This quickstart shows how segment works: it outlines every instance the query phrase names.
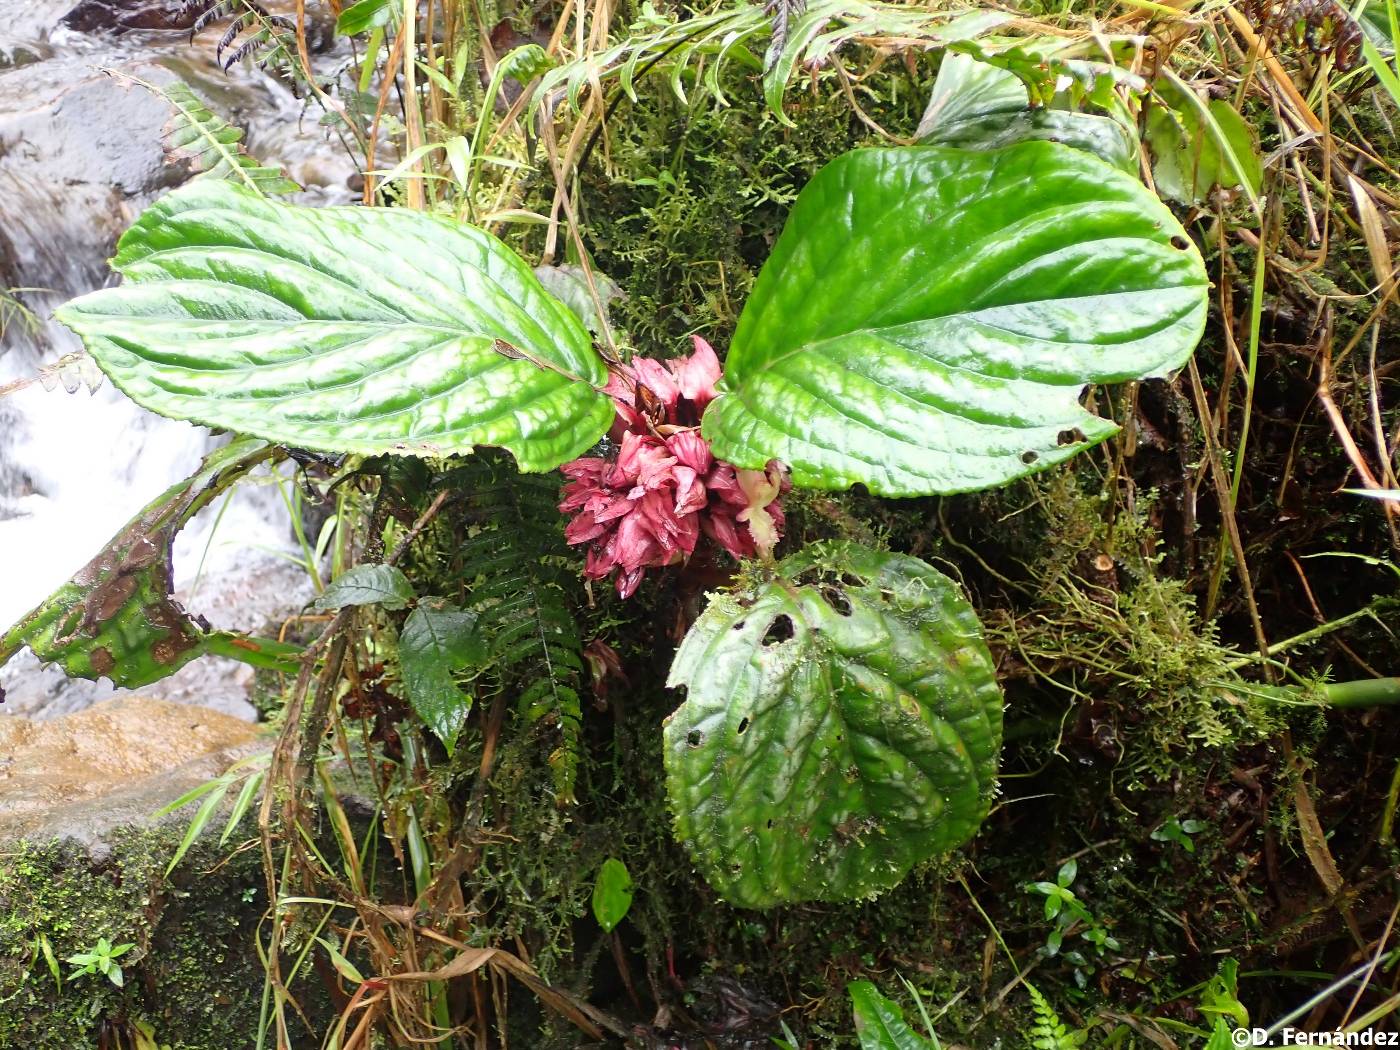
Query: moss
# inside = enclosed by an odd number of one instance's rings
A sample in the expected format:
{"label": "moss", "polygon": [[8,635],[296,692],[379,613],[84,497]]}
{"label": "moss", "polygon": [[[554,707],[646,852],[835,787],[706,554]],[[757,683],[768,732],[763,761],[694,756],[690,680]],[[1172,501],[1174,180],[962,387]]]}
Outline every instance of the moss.
{"label": "moss", "polygon": [[[785,126],[767,109],[758,80],[731,64],[720,85],[727,104],[721,104],[706,86],[689,84],[685,103],[676,96],[666,76],[655,75],[637,80],[638,102],[622,102],[609,118],[607,140],[598,142],[580,178],[580,215],[587,246],[599,267],[622,286],[626,297],[612,306],[614,327],[639,353],[667,358],[685,350],[687,335],[699,332],[722,350],[727,346],[739,312],[800,188],[828,161],[855,146],[887,143],[859,119],[829,70],[790,90],[785,108],[796,127]],[[895,134],[911,134],[932,84],[931,66],[888,64],[886,74],[861,84],[861,106],[878,122]],[[553,182],[541,176],[531,207],[548,212]],[[527,252],[541,247],[537,241],[524,246]]]}
{"label": "moss", "polygon": [[[179,821],[148,829],[123,830],[112,837],[110,857],[96,863],[77,843],[10,842],[0,849],[0,1045],[37,1050],[78,1050],[114,1044],[118,1033],[127,1040],[138,1021],[151,1025],[158,1042],[175,1050],[236,1050],[254,1045],[263,977],[255,952],[255,930],[265,902],[257,851],[244,851],[223,862],[227,851],[210,842],[196,844],[170,882],[163,879],[163,869],[185,828]],[[97,974],[70,979],[63,958],[87,950],[102,936],[113,942],[135,944],[120,960],[126,977],[122,989]],[[64,978],[59,989],[42,954],[41,939],[46,937]]]}

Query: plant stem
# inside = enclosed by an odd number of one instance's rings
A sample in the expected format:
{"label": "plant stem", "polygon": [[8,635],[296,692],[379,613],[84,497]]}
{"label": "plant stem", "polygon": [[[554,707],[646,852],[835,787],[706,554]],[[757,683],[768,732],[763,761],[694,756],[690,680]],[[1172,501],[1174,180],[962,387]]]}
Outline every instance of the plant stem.
{"label": "plant stem", "polygon": [[301,668],[300,658],[304,651],[303,647],[270,639],[248,637],[229,632],[217,631],[207,635],[203,638],[207,653],[233,659],[255,667],[266,668],[287,673],[297,673]]}
{"label": "plant stem", "polygon": [[1400,677],[1387,677],[1328,684],[1323,687],[1323,694],[1329,705],[1338,708],[1353,708],[1400,704]]}

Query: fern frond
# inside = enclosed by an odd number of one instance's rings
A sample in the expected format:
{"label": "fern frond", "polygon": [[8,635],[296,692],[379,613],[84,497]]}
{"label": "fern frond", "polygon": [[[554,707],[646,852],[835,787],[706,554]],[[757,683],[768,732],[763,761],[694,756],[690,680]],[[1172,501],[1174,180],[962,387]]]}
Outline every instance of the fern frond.
{"label": "fern frond", "polygon": [[255,0],[184,0],[184,10],[199,12],[191,27],[192,36],[226,19],[230,22],[215,48],[215,58],[226,71],[233,65],[246,59],[256,59],[260,66],[274,65],[294,72],[292,36],[295,30],[294,22],[284,16],[271,13]]}
{"label": "fern frond", "polygon": [[1071,1030],[1064,1025],[1051,1005],[1039,990],[1028,982],[1023,982],[1032,1002],[1035,1020],[1029,1035],[1029,1046],[1034,1050],[1078,1050],[1087,1037],[1087,1032]]}
{"label": "fern frond", "polygon": [[297,192],[302,188],[286,176],[281,168],[263,165],[248,153],[242,144],[243,130],[219,118],[185,82],[177,80],[163,87],[127,74],[119,74],[159,96],[173,108],[174,113],[164,129],[165,150],[169,158],[188,160],[196,173],[204,177],[236,180],[264,195],[279,195]]}
{"label": "fern frond", "polygon": [[499,688],[512,692],[525,722],[545,726],[555,737],[549,759],[560,804],[572,803],[579,758],[581,711],[579,691],[584,669],[579,629],[571,609],[580,591],[577,572],[563,538],[563,519],[557,508],[560,483],[557,475],[523,475],[503,456],[479,453],[446,479],[450,486],[463,489],[471,532],[457,551],[466,588],[466,605],[478,615],[477,624],[491,651],[491,672]]}

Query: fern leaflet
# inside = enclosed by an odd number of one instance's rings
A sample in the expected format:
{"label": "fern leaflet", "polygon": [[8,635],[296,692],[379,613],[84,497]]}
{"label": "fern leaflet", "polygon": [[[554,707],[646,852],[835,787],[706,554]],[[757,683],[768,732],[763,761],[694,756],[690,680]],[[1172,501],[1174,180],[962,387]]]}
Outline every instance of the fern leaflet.
{"label": "fern leaflet", "polygon": [[1070,1030],[1062,1022],[1051,1005],[1039,990],[1028,982],[1023,983],[1031,999],[1035,1017],[1035,1021],[1029,1033],[1029,1046],[1034,1050],[1078,1050],[1087,1037],[1087,1032]]}
{"label": "fern leaflet", "polygon": [[520,475],[506,457],[479,453],[447,478],[449,485],[465,489],[469,533],[457,551],[466,585],[465,605],[478,615],[477,626],[490,650],[490,672],[498,688],[515,691],[518,710],[528,723],[544,725],[557,736],[549,756],[559,804],[572,804],[578,764],[581,717],[579,690],[584,668],[579,630],[570,606],[579,593],[578,575],[563,539],[563,520],[557,509],[559,482],[557,475]]}
{"label": "fern leaflet", "polygon": [[164,99],[175,110],[164,131],[166,155],[173,160],[188,160],[195,171],[205,177],[238,180],[262,195],[281,195],[297,192],[302,188],[286,176],[281,168],[264,165],[247,153],[242,143],[243,130],[225,121],[209,109],[200,97],[182,81],[176,80],[163,87],[127,74],[121,75]]}

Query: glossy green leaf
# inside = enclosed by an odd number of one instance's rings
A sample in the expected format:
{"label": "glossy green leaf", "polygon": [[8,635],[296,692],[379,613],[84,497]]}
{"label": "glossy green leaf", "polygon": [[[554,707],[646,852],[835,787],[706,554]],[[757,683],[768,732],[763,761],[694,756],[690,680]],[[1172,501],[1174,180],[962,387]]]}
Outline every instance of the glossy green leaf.
{"label": "glossy green leaf", "polygon": [[280,459],[284,453],[255,439],[239,439],[207,455],[196,475],[176,484],[150,503],[67,583],[0,637],[0,665],[25,645],[42,661],[59,664],[68,676],[95,680],[107,676],[117,687],[136,688],[160,680],[212,648],[227,656],[260,663],[268,646],[277,651],[278,644],[212,631],[196,623],[170,595],[173,589],[171,551],[180,529],[201,509],[259,463]]}
{"label": "glossy green leaf", "polygon": [[849,983],[848,990],[852,1003],[855,1026],[862,1050],[932,1050],[933,1044],[910,1028],[897,1004],[881,995],[873,983],[863,980]]}
{"label": "glossy green leaf", "polygon": [[335,32],[340,35],[352,36],[387,24],[390,16],[390,0],[359,0],[342,10],[336,21]]}
{"label": "glossy green leaf", "polygon": [[917,559],[846,545],[814,545],[780,563],[775,580],[736,594],[716,596],[688,633],[675,658],[668,684],[688,687],[685,701],[667,721],[664,733],[668,787],[678,832],[712,886],[736,906],[757,907],[811,899],[843,899],[870,895],[897,883],[915,863],[960,845],[975,832],[991,803],[1002,724],[1001,696],[975,613],[953,582]]}
{"label": "glossy green leaf", "polygon": [[949,53],[941,64],[929,102],[915,135],[924,144],[970,149],[994,149],[1029,140],[1048,140],[1090,152],[1132,176],[1138,172],[1138,144],[1134,126],[1126,119],[1044,106],[1032,108],[1027,88],[1016,75],[965,54]]}
{"label": "glossy green leaf", "polygon": [[351,567],[329,584],[313,603],[315,609],[338,609],[349,606],[379,605],[388,610],[403,609],[415,598],[414,588],[402,571],[392,566],[381,564],[362,564]]}
{"label": "glossy green leaf", "polygon": [[600,391],[607,373],[576,316],[544,291],[526,264],[486,231],[407,209],[304,208],[267,200],[230,183],[200,180],[157,201],[122,238],[113,264],[126,284],[78,298],[57,311],[58,318],[81,336],[99,365],[127,395],[155,412],[308,448],[340,452],[439,455],[468,452],[476,445],[500,445],[512,451],[523,471],[549,470],[592,446],[612,421],[612,403]]}
{"label": "glossy green leaf", "polygon": [[717,456],[751,469],[778,458],[789,465],[796,485],[832,489],[859,483],[886,495],[949,493],[987,488],[1060,462],[1117,431],[1115,425],[1086,411],[1078,401],[1084,384],[1164,375],[1185,362],[1200,337],[1206,313],[1208,281],[1200,256],[1169,210],[1134,179],[1081,151],[1050,142],[1027,142],[1002,149],[977,152],[931,147],[856,150],[828,164],[803,190],[743,312],[726,361],[721,397],[709,406],[702,424]]}
{"label": "glossy green leaf", "polygon": [[440,598],[424,598],[409,616],[400,635],[399,652],[402,676],[407,698],[420,718],[443,742],[450,752],[471,708],[472,698],[458,687],[453,678],[455,672],[484,662],[487,656],[485,643],[476,632],[476,614],[453,605]]}
{"label": "glossy green leaf", "polygon": [[624,863],[614,858],[608,858],[601,867],[592,893],[592,907],[595,918],[604,931],[611,932],[626,915],[630,908],[634,894],[633,881]]}

